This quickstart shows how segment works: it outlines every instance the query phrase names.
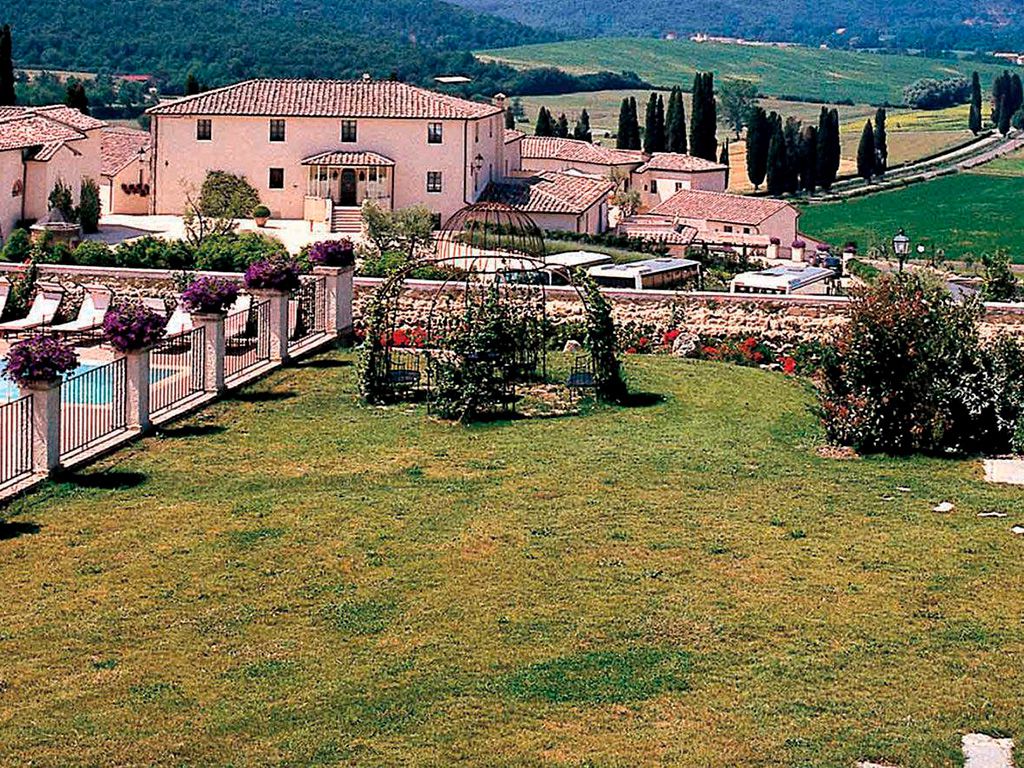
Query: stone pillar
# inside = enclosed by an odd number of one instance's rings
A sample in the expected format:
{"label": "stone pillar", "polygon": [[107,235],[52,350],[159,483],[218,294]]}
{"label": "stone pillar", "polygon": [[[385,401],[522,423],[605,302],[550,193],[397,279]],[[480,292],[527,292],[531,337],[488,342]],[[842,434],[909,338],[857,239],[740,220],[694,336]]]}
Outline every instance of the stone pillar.
{"label": "stone pillar", "polygon": [[795,241],[791,247],[791,261],[803,263],[806,249],[806,244],[801,241]]}
{"label": "stone pillar", "polygon": [[61,412],[61,380],[51,381],[31,381],[20,383],[19,387],[21,396],[33,396],[31,429],[32,451],[32,469],[33,473],[48,474],[60,465]]}
{"label": "stone pillar", "polygon": [[151,428],[152,424],[150,417],[150,348],[126,353],[127,425],[130,429],[137,429],[145,433]]}
{"label": "stone pillar", "polygon": [[326,331],[333,336],[349,336],[353,326],[352,315],[354,265],[345,267],[314,266],[313,271],[314,275],[325,278],[326,296]]}
{"label": "stone pillar", "polygon": [[206,392],[218,394],[225,391],[225,313],[192,313],[193,325],[204,329],[204,388]]}
{"label": "stone pillar", "polygon": [[285,365],[288,361],[289,307],[290,294],[287,292],[268,289],[249,289],[254,298],[261,301],[265,300],[269,302],[269,363]]}

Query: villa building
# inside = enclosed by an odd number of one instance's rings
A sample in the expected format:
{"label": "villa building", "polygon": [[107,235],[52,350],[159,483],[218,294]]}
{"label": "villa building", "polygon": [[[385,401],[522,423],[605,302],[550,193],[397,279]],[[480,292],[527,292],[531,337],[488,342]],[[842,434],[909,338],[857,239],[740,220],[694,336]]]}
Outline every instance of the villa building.
{"label": "villa building", "polygon": [[0,240],[5,240],[18,222],[42,219],[48,212],[48,199],[55,185],[60,182],[68,186],[77,205],[83,181],[91,178],[99,183],[101,168],[101,133],[105,124],[72,108],[56,105],[43,107],[0,107]]}
{"label": "villa building", "polygon": [[351,81],[311,80],[252,80],[171,101],[150,109],[153,153],[150,212],[162,214],[181,214],[190,191],[199,189],[208,171],[221,170],[246,177],[276,218],[304,219],[335,230],[359,227],[359,209],[368,199],[388,209],[424,204],[441,221],[480,197],[489,184],[505,175],[504,99],[497,97],[494,104],[479,103],[393,81],[364,79]]}
{"label": "villa building", "polygon": [[708,242],[727,242],[755,245],[767,245],[773,237],[787,245],[795,239],[798,231],[799,213],[796,208],[782,200],[707,191],[683,189],[650,210],[650,215],[663,218],[674,226],[682,224],[696,229],[698,239]]}
{"label": "villa building", "polygon": [[101,133],[102,168],[101,173],[101,201],[103,213],[143,215],[149,213],[150,181],[150,136],[148,132],[118,127],[108,127]]}
{"label": "villa building", "polygon": [[553,137],[523,136],[511,136],[512,142],[519,142],[520,169],[525,172],[562,171],[574,171],[607,179],[621,179],[628,189],[633,172],[644,164],[645,158],[641,151],[613,149],[581,140]]}
{"label": "villa building", "polygon": [[652,208],[672,197],[676,193],[683,190],[699,190],[715,192],[725,192],[728,184],[728,167],[724,165],[686,154],[668,153],[656,153],[634,172],[632,187],[640,193],[642,207]]}
{"label": "villa building", "polygon": [[607,180],[574,173],[547,171],[520,178],[509,178],[491,183],[484,192],[482,199],[510,206],[525,213],[543,230],[556,230],[574,232],[580,234],[601,234],[607,230],[609,197],[615,185]]}

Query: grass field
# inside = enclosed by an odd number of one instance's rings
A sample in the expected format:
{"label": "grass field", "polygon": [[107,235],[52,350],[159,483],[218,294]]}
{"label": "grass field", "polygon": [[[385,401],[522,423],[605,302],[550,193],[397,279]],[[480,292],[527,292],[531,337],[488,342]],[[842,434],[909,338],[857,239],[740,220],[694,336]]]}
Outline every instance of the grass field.
{"label": "grass field", "polygon": [[948,257],[958,259],[969,253],[976,257],[999,248],[1006,248],[1017,263],[1024,263],[1024,232],[1021,228],[1017,202],[1024,194],[1024,153],[999,159],[975,171],[942,178],[903,189],[839,203],[804,207],[800,229],[810,235],[838,243],[853,240],[863,245],[887,241],[899,227],[904,227],[914,240],[924,239],[945,250]]}
{"label": "grass field", "polygon": [[[633,387],[665,397],[645,407],[597,410],[588,416],[459,427],[430,421],[418,407],[364,408],[355,403],[352,357],[339,353],[275,374],[245,393],[12,506],[0,538],[0,655],[0,764],[44,766],[129,765],[168,766],[803,766],[847,768],[862,757],[907,766],[957,766],[960,735],[971,730],[1024,735],[1024,629],[1014,597],[1024,589],[1023,543],[1008,528],[1024,519],[1022,495],[983,483],[976,462],[876,458],[840,462],[817,455],[821,435],[804,386],[779,374],[665,357],[629,360]],[[937,515],[930,508],[947,499],[957,504],[953,514]],[[977,517],[992,508],[1011,513],[1005,521]]]}
{"label": "grass field", "polygon": [[[953,109],[925,112],[897,109],[890,110],[888,126],[890,164],[896,164],[916,160],[967,140],[971,136],[966,129],[967,114],[965,109],[958,107]],[[587,93],[575,93],[556,96],[524,97],[522,101],[529,122],[519,124],[521,130],[532,132],[537,113],[542,105],[558,115],[564,112],[573,123],[584,107],[590,116],[595,140],[608,144],[615,140],[601,137],[617,132],[618,113],[623,97],[634,96],[642,107],[651,92],[612,90]],[[856,168],[856,151],[864,121],[874,117],[876,108],[864,105],[838,107],[841,119],[842,158],[841,173],[854,172]],[[820,104],[764,98],[760,103],[767,110],[816,124],[821,108]],[[735,192],[746,192],[752,188],[747,179],[745,163],[745,144],[741,141],[732,143],[730,189]],[[719,131],[720,138],[731,137],[731,133],[725,125]],[[689,115],[690,103],[688,94],[684,99]]]}
{"label": "grass field", "polygon": [[970,76],[972,71],[979,71],[986,86],[1004,68],[996,65],[796,47],[787,49],[710,43],[629,38],[602,38],[569,41],[478,52],[480,58],[503,61],[517,67],[550,66],[577,73],[602,70],[635,72],[652,84],[663,87],[681,85],[689,90],[696,70],[714,71],[718,78],[742,78],[756,82],[762,93],[775,97],[796,97],[820,101],[851,101],[856,104],[903,103],[903,87],[923,77],[942,78],[957,75]]}

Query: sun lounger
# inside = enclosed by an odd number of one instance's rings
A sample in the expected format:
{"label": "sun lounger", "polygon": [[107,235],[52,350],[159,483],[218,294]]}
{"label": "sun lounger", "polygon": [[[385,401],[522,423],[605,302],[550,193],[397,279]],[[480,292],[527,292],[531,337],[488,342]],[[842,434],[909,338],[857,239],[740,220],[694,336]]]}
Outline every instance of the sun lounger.
{"label": "sun lounger", "polygon": [[50,323],[56,315],[65,292],[59,285],[46,283],[38,283],[36,295],[26,317],[0,324],[0,338],[41,329]]}
{"label": "sun lounger", "polygon": [[113,297],[112,289],[99,285],[84,285],[85,294],[77,318],[70,322],[52,326],[51,331],[64,335],[79,335],[88,334],[102,328],[104,318],[111,304]]}

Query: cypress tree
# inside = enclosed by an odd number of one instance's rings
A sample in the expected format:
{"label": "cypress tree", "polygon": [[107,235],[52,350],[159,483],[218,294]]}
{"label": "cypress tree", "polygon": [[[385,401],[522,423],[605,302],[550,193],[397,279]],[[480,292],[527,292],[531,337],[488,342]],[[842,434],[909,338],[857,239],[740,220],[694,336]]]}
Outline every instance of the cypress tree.
{"label": "cypress tree", "polygon": [[629,124],[630,138],[630,142],[629,149],[637,150],[641,150],[641,136],[639,124],[637,102],[635,97],[630,97],[630,120]]}
{"label": "cypress tree", "polygon": [[730,148],[729,141],[727,140],[723,143],[719,159],[719,164],[725,166],[725,187],[727,191],[729,186],[731,169],[730,164]]}
{"label": "cypress tree", "polygon": [[887,170],[887,162],[888,156],[886,123],[887,113],[885,108],[879,108],[876,112],[876,116],[874,128],[874,139],[876,159],[875,172],[876,176],[884,176]]}
{"label": "cypress tree", "polygon": [[1006,94],[1002,97],[999,109],[999,114],[998,129],[1001,135],[1006,136],[1009,132],[1011,126],[1012,112],[1010,108],[1010,95]]}
{"label": "cypress tree", "polygon": [[687,129],[684,103],[681,89],[674,87],[670,95],[666,120],[666,147],[669,152],[687,154]]}
{"label": "cypress tree", "polygon": [[10,26],[6,23],[0,30],[0,106],[11,106],[16,104],[15,83],[12,53],[12,39]]}
{"label": "cypress tree", "polygon": [[569,134],[569,126],[567,116],[563,113],[562,113],[555,124],[554,131],[555,136],[562,138],[568,138]]}
{"label": "cypress tree", "polygon": [[996,77],[993,82],[991,121],[994,125],[1000,124],[1000,111],[1004,104],[1004,98],[1009,86],[1009,74],[1005,70],[1003,74]]}
{"label": "cypress tree", "polygon": [[800,121],[791,117],[786,120],[783,131],[785,142],[785,191],[794,195],[800,188],[800,174],[802,162],[802,125]]}
{"label": "cypress tree", "polygon": [[653,154],[657,149],[657,120],[656,116],[657,104],[657,94],[652,92],[647,103],[645,115],[645,124],[643,138],[643,151],[647,154]]}
{"label": "cypress tree", "polygon": [[767,171],[768,155],[772,132],[772,126],[764,109],[760,107],[755,107],[747,131],[746,148],[747,154],[746,161],[748,178],[756,190],[764,183]]}
{"label": "cypress tree", "polygon": [[800,185],[801,189],[810,194],[814,193],[817,187],[818,129],[812,125],[804,127],[801,137],[801,154]]}
{"label": "cypress tree", "polygon": [[714,93],[713,72],[697,73],[694,83],[693,103],[691,110],[690,154],[712,162],[716,159],[717,149],[717,110]]}
{"label": "cypress tree", "polygon": [[504,115],[504,124],[506,129],[515,129],[516,125],[515,121],[515,117],[511,109],[506,109]]}
{"label": "cypress tree", "polygon": [[775,115],[771,125],[772,132],[769,146],[767,162],[767,188],[770,195],[779,196],[785,194],[787,183],[786,152],[786,143],[781,121]]}
{"label": "cypress tree", "polygon": [[616,140],[616,147],[619,149],[628,149],[630,141],[629,114],[630,107],[628,98],[623,98],[620,108]]}
{"label": "cypress tree", "polygon": [[818,162],[816,176],[817,184],[822,188],[828,190],[836,180],[841,160],[840,130],[838,110],[823,107],[819,119],[818,142]]}
{"label": "cypress tree", "polygon": [[666,124],[665,103],[662,95],[658,93],[655,115],[656,147],[654,151],[664,152],[667,146],[666,131]]}
{"label": "cypress tree", "polygon": [[201,92],[200,84],[194,74],[191,71],[187,76],[185,86],[185,95],[195,95]]}
{"label": "cypress tree", "polygon": [[579,119],[575,125],[573,134],[574,138],[591,143],[592,141],[592,131],[590,125],[589,115],[585,107],[581,113]]}
{"label": "cypress tree", "polygon": [[872,124],[869,119],[865,124],[857,151],[857,167],[858,173],[866,182],[870,182],[873,177],[877,162],[874,139],[874,132]]}
{"label": "cypress tree", "polygon": [[1024,85],[1019,74],[1014,73],[1010,81],[1008,90],[1010,95],[1010,117],[1012,118],[1024,105]]}
{"label": "cypress tree", "polygon": [[76,109],[86,115],[90,115],[89,102],[83,83],[76,82],[68,85],[66,90],[65,101],[65,105]]}
{"label": "cypress tree", "polygon": [[982,130],[982,97],[980,77],[976,70],[972,76],[971,97],[969,117],[969,128],[975,136]]}
{"label": "cypress tree", "polygon": [[535,126],[535,136],[549,137],[554,135],[554,128],[550,114],[546,107],[542,106],[540,108]]}

